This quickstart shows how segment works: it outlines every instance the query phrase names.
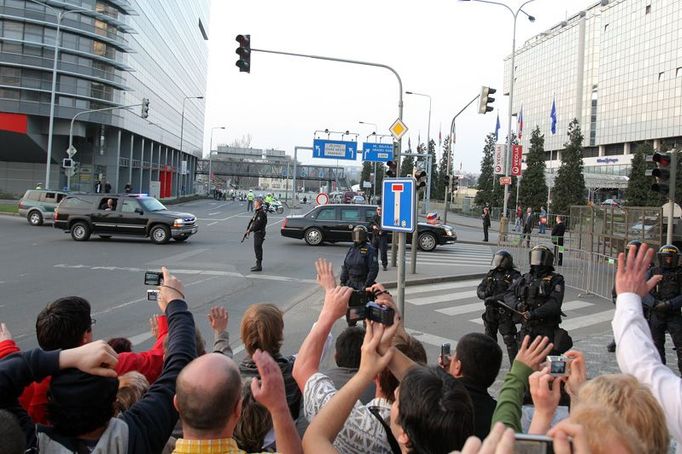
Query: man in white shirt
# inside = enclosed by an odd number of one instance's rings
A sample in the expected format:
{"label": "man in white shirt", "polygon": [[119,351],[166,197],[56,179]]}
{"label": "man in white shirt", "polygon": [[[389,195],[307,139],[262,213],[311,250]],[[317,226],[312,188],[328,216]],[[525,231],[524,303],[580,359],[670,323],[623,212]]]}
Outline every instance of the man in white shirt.
{"label": "man in white shirt", "polygon": [[618,258],[618,269],[616,277],[616,291],[617,295],[615,316],[612,322],[616,344],[617,361],[622,372],[633,375],[642,383],[648,386],[664,410],[669,431],[678,443],[682,442],[682,380],[663,364],[652,339],[649,327],[643,316],[641,300],[661,279],[660,275],[654,276],[647,281],[645,277],[655,252],[644,243],[637,252],[636,247],[630,247],[627,258],[627,269],[625,265],[625,256],[622,252]]}

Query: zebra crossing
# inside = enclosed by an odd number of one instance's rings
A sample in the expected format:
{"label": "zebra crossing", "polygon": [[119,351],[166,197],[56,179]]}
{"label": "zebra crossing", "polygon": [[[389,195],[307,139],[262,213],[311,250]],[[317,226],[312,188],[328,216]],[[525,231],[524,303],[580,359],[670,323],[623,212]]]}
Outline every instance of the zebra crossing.
{"label": "zebra crossing", "polygon": [[[457,266],[469,266],[473,267],[477,270],[487,270],[491,262],[492,256],[495,250],[492,246],[472,244],[456,243],[452,245],[440,246],[430,252],[418,251],[417,256],[417,265],[425,265],[438,267]],[[406,255],[406,260],[409,264],[411,260],[411,255],[409,251]]]}

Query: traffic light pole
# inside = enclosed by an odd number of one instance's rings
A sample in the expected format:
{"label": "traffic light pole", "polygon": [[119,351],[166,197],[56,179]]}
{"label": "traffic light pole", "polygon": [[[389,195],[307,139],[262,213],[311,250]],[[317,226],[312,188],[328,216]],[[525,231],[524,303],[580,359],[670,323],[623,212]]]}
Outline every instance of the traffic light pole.
{"label": "traffic light pole", "polygon": [[669,210],[667,227],[666,238],[666,244],[673,244],[673,225],[674,215],[675,199],[676,181],[678,150],[672,150],[670,153],[671,157],[670,170],[669,201]]}

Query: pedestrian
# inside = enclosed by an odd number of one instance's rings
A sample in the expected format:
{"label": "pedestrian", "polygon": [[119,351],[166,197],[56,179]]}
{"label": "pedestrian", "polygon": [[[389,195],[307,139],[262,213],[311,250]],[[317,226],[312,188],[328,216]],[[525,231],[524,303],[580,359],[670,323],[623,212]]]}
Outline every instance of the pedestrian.
{"label": "pedestrian", "polygon": [[565,229],[565,225],[563,222],[563,218],[561,215],[557,215],[555,219],[556,223],[551,232],[551,239],[554,246],[554,254],[556,258],[557,262],[557,266],[562,266],[563,256],[563,250]]}
{"label": "pedestrian", "polygon": [[102,191],[102,184],[100,180],[98,180],[100,179],[96,180],[94,189],[95,191],[95,193],[101,193]]}
{"label": "pedestrian", "polygon": [[547,218],[547,213],[544,207],[542,205],[540,210],[539,227],[539,234],[545,234],[546,230]]}
{"label": "pedestrian", "polygon": [[488,230],[490,226],[490,218],[489,209],[487,206],[483,208],[483,214],[481,215],[483,223],[484,242],[488,242]]}
{"label": "pedestrian", "polygon": [[386,272],[388,263],[387,256],[388,232],[382,229],[381,216],[381,207],[377,207],[375,216],[370,224],[372,231],[372,246],[376,249],[376,253],[380,256],[383,269]]}
{"label": "pedestrian", "polygon": [[552,354],[562,354],[569,350],[573,344],[572,339],[565,330],[560,327],[562,313],[561,308],[564,296],[565,284],[563,276],[555,272],[553,267],[554,257],[552,252],[547,246],[539,245],[531,249],[529,256],[530,271],[514,282],[505,295],[505,304],[521,314],[521,327],[517,340],[522,340],[526,335],[530,336],[531,343],[537,336],[547,336],[554,345]]}
{"label": "pedestrian", "polygon": [[132,191],[132,186],[130,182],[127,182],[124,188],[125,193],[131,193]]}
{"label": "pedestrian", "polygon": [[526,242],[526,247],[530,247],[530,243],[533,226],[533,219],[532,210],[529,206],[526,211],[526,214],[523,220],[523,234],[522,242],[525,238]]}
{"label": "pedestrian", "polygon": [[307,204],[307,198],[305,195],[303,198],[303,204]]}
{"label": "pedestrian", "polygon": [[250,233],[254,233],[254,249],[256,260],[256,265],[250,269],[253,272],[258,272],[262,271],[263,250],[263,243],[265,238],[267,223],[267,215],[263,207],[262,199],[259,198],[254,201],[255,212],[248,225],[245,237],[248,237]]}
{"label": "pedestrian", "polygon": [[516,210],[516,214],[515,225],[514,230],[517,232],[521,231],[521,229],[523,221],[522,222],[523,217],[523,213],[522,209],[520,205],[517,205]]}
{"label": "pedestrian", "polygon": [[348,286],[358,290],[365,290],[373,285],[378,273],[378,263],[377,254],[367,240],[368,233],[366,227],[359,225],[354,228],[352,232],[353,245],[349,249],[344,260],[340,280],[342,286]]}
{"label": "pedestrian", "polygon": [[107,180],[104,186],[104,190],[107,194],[111,192],[112,187],[109,181]]}
{"label": "pedestrian", "polygon": [[485,301],[485,311],[482,316],[485,328],[485,334],[492,338],[497,344],[497,336],[498,328],[507,349],[511,365],[518,351],[516,335],[517,331],[513,313],[497,302],[504,299],[505,294],[514,281],[522,276],[515,268],[512,255],[507,250],[498,250],[493,257],[490,269],[477,288],[477,294],[478,298]]}
{"label": "pedestrian", "polygon": [[35,189],[37,190],[41,190],[42,188],[42,183],[39,183],[37,184]]}
{"label": "pedestrian", "polygon": [[255,196],[252,190],[249,190],[249,191],[246,197],[247,199],[247,212],[252,212],[254,209],[254,202]]}

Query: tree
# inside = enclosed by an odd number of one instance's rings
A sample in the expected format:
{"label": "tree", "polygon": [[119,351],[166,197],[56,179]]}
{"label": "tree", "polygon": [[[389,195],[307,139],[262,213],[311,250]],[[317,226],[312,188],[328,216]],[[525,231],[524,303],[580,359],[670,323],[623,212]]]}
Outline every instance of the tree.
{"label": "tree", "polygon": [[625,192],[626,203],[630,206],[656,206],[662,204],[660,195],[650,189],[653,182],[652,177],[645,175],[647,168],[646,156],[653,154],[654,150],[651,142],[645,142],[636,148],[632,161],[627,188]]}
{"label": "tree", "polygon": [[361,175],[361,182],[367,181],[372,182],[372,179],[371,174],[373,170],[373,163],[369,161],[363,161],[363,163]]}
{"label": "tree", "polygon": [[414,158],[411,156],[404,156],[402,162],[401,161],[400,175],[398,176],[410,176],[413,174],[414,166]]}
{"label": "tree", "polygon": [[583,156],[582,147],[583,137],[579,123],[577,119],[573,119],[569,125],[568,132],[569,140],[564,146],[561,156],[561,166],[559,167],[552,192],[552,209],[553,213],[568,215],[570,211],[570,206],[575,205],[584,205],[586,202],[586,189],[583,171]]}
{"label": "tree", "polygon": [[435,140],[432,139],[429,144],[428,154],[431,156],[431,161],[432,165],[431,170],[431,175],[429,175],[430,187],[430,194],[432,199],[436,198],[435,194],[438,189],[438,167],[436,151],[436,145]]}
{"label": "tree", "polygon": [[[445,198],[448,171],[447,164],[448,158],[450,137],[447,135],[442,144],[442,152],[440,161],[437,166],[437,171],[435,190],[432,188],[432,199],[444,200]],[[452,168],[452,163],[450,167]]]}
{"label": "tree", "polygon": [[495,134],[491,133],[486,136],[485,145],[483,151],[483,157],[481,161],[481,173],[478,180],[478,191],[475,198],[474,203],[479,206],[483,206],[487,204],[494,206],[494,196],[493,180],[494,176],[494,155],[496,138]]}
{"label": "tree", "polygon": [[252,137],[251,134],[246,134],[241,136],[241,138],[238,138],[232,141],[229,146],[233,148],[251,148]]}
{"label": "tree", "polygon": [[530,141],[530,148],[526,157],[526,170],[522,177],[519,189],[519,204],[523,207],[530,207],[535,211],[539,211],[540,207],[546,205],[548,190],[545,178],[545,166],[544,135],[540,134],[540,130],[538,126],[532,131]]}

